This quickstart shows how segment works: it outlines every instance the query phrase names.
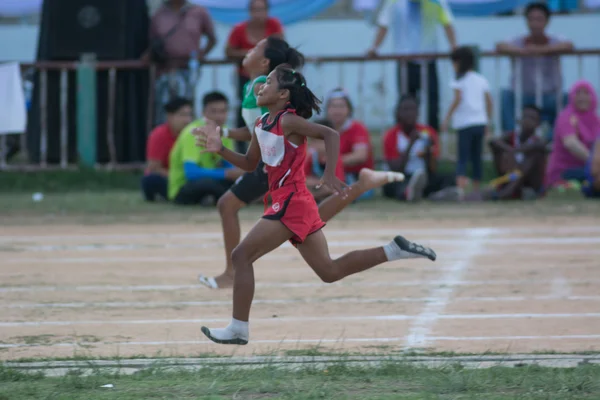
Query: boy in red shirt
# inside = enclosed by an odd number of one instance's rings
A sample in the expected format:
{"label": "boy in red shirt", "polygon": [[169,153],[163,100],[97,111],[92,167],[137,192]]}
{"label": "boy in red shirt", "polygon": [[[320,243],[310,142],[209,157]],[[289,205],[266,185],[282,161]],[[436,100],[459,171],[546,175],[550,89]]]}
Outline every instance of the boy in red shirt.
{"label": "boy in red shirt", "polygon": [[168,103],[164,107],[167,117],[167,122],[156,127],[150,134],[147,141],[146,154],[147,164],[144,176],[141,181],[142,190],[145,200],[152,202],[158,197],[163,199],[167,199],[169,159],[170,152],[179,134],[193,119],[192,101],[184,98],[175,98]]}
{"label": "boy in red shirt", "polygon": [[409,201],[418,201],[424,196],[446,185],[446,177],[436,175],[437,159],[439,152],[438,134],[431,126],[418,124],[418,103],[415,97],[407,94],[400,99],[396,112],[397,125],[386,132],[383,139],[383,152],[389,170],[405,173],[406,181],[389,184],[384,187],[384,196]]}

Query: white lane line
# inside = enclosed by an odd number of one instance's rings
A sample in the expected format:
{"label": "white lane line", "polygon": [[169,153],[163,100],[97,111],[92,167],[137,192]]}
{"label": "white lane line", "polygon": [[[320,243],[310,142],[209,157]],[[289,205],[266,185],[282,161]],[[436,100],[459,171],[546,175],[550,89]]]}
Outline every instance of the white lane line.
{"label": "white lane line", "polygon": [[[125,346],[175,346],[194,345],[215,344],[207,340],[191,340],[189,341],[136,341],[114,342],[79,342],[44,344],[10,343],[0,343],[0,348],[20,348],[43,347],[76,347],[83,346],[87,347],[112,346],[118,346],[121,348]],[[457,337],[451,336],[433,336],[429,338],[433,341],[496,341],[507,340],[511,341],[520,340],[596,340],[600,339],[600,334],[582,335],[518,336],[485,336],[477,337],[461,336]],[[405,337],[380,337],[378,338],[361,338],[311,339],[293,339],[251,340],[250,344],[323,344],[332,343],[336,344],[353,343],[401,342],[405,341]]]}
{"label": "white lane line", "polygon": [[[231,318],[209,318],[207,319],[179,319],[157,320],[89,320],[67,321],[38,321],[0,322],[0,327],[54,326],[97,325],[163,325],[213,323],[223,323],[230,322]],[[437,320],[479,320],[502,319],[558,319],[581,318],[600,318],[600,313],[517,313],[513,314],[458,314],[438,315]],[[404,315],[380,315],[378,316],[368,315],[366,316],[346,316],[312,317],[288,317],[266,318],[253,318],[252,323],[307,322],[338,321],[410,321],[417,320],[420,316]]]}
{"label": "white lane line", "polygon": [[[113,257],[48,257],[6,258],[2,260],[3,265],[14,264],[100,264],[104,265],[111,264],[132,264],[136,263],[145,264],[165,264],[188,263],[212,261],[223,261],[223,255],[205,255],[187,256],[175,255],[167,257],[163,256],[157,256],[153,257],[145,255],[139,256]],[[538,257],[542,255],[572,256],[576,254],[567,252],[563,249],[557,248],[541,248],[532,253],[530,249],[523,249],[513,248],[510,252],[510,256]],[[278,251],[264,256],[260,260],[295,261],[303,260],[297,252],[284,252]],[[462,259],[463,251],[455,247],[451,251],[437,251],[438,255],[445,260]],[[506,249],[487,247],[486,255],[506,255]],[[600,255],[600,249],[586,249],[583,256],[590,257]],[[418,269],[446,270],[452,267],[435,267],[419,266]],[[543,268],[565,268],[565,265],[548,265]],[[344,253],[332,253],[331,257],[339,257]],[[488,268],[488,266],[481,266],[481,268]]]}
{"label": "white lane line", "polygon": [[560,296],[564,297],[568,297],[571,293],[571,288],[569,284],[563,276],[559,274],[559,276],[555,278],[552,284],[551,289],[551,295],[559,297]]}
{"label": "white lane line", "polygon": [[[22,241],[28,243],[38,240],[52,240],[61,242],[72,240],[80,240],[84,238],[88,240],[101,240],[105,239],[128,240],[153,238],[158,239],[178,239],[182,238],[203,239],[222,239],[222,234],[215,225],[215,232],[165,233],[158,231],[162,228],[155,226],[156,232],[143,233],[137,232],[128,234],[94,233],[88,234],[84,232],[74,235],[55,233],[48,235],[10,234],[0,234],[0,242],[7,242]],[[547,233],[549,227],[525,228],[501,227],[481,227],[489,230],[495,235],[500,235],[520,233],[524,234]],[[450,236],[463,233],[464,228],[417,228],[409,227],[404,230],[418,235],[431,235],[444,234]],[[600,226],[563,226],[561,227],[552,227],[553,234],[561,234],[600,233]],[[325,230],[327,237],[340,236],[353,236],[365,234],[365,230],[352,229],[338,230]],[[369,229],[368,234],[385,235],[390,235],[394,236],[400,233],[398,229]],[[78,225],[75,229],[82,229]]]}
{"label": "white lane line", "polygon": [[[109,292],[155,291],[198,290],[207,290],[199,284],[174,284],[172,285],[93,285],[71,286],[22,286],[0,287],[0,293],[9,293],[26,292],[30,293],[49,292]],[[417,287],[443,285],[445,281],[437,280],[397,281],[390,280],[382,281],[353,281],[349,280],[331,284],[319,282],[269,282],[257,283],[257,288],[316,288],[328,286],[355,287]],[[551,284],[554,280],[534,279],[525,280],[470,280],[453,282],[457,286],[532,285]],[[565,279],[570,284],[593,284],[600,283],[600,279],[593,279]]]}
{"label": "white lane line", "polygon": [[480,255],[482,252],[485,239],[492,233],[486,229],[468,229],[463,234],[463,238],[464,244],[461,248],[464,254],[462,259],[452,263],[451,269],[444,273],[440,280],[442,282],[441,286],[432,289],[429,296],[436,299],[428,303],[422,311],[411,324],[409,332],[405,342],[405,347],[410,348],[421,347],[426,347],[428,343],[428,337],[440,316],[446,308],[455,289],[462,280],[466,272],[471,266],[472,259]]}
{"label": "white lane line", "polygon": [[[18,251],[27,252],[46,252],[69,251],[85,252],[96,251],[111,252],[133,250],[157,250],[210,249],[223,248],[221,242],[199,242],[195,243],[161,243],[157,244],[139,243],[107,244],[102,243],[94,244],[68,245],[24,245],[14,244]],[[491,238],[487,240],[487,245],[523,245],[550,244],[558,246],[573,245],[600,244],[600,237],[559,237],[553,236],[541,237],[531,238],[520,238],[516,237],[506,238]],[[340,248],[376,246],[382,245],[382,240],[335,240],[327,242],[330,248]],[[417,241],[427,245],[449,245],[462,246],[466,243],[463,239],[424,238]],[[279,248],[293,248],[292,244],[286,243]]]}
{"label": "white lane line", "polygon": [[[211,300],[207,301],[176,301],[154,302],[86,302],[50,303],[0,304],[0,309],[24,309],[71,308],[169,308],[192,307],[221,306],[231,306],[231,300]],[[336,298],[277,299],[255,299],[252,304],[319,304],[332,303],[355,304],[369,304],[373,303],[388,304],[417,303],[438,302],[440,298],[430,297],[373,298],[338,297]],[[559,300],[564,301],[587,301],[596,302],[600,301],[600,296],[561,296],[550,295],[546,296],[525,296],[465,297],[452,297],[451,302],[493,302],[497,303],[504,302],[549,301]]]}

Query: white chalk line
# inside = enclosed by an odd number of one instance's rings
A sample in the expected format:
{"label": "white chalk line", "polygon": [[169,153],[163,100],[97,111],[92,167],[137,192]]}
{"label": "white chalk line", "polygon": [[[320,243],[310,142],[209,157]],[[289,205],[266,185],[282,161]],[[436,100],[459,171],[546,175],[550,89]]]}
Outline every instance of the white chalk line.
{"label": "white chalk line", "polygon": [[[199,284],[174,284],[172,285],[93,285],[71,286],[22,286],[0,287],[0,293],[29,292],[33,293],[48,292],[118,292],[141,291],[165,291],[188,290],[206,290]],[[319,282],[264,282],[255,284],[257,288],[278,288],[282,289],[293,288],[316,288],[328,286],[355,287],[415,287],[443,285],[445,281],[433,280],[401,281],[370,281],[360,282],[344,281],[331,284]],[[454,282],[455,286],[472,286],[513,285],[530,285],[551,284],[554,280],[534,279],[526,280],[473,280]],[[574,284],[585,284],[600,283],[600,279],[570,279],[565,281]]]}
{"label": "white chalk line", "polygon": [[552,295],[557,296],[567,297],[571,294],[572,290],[569,284],[561,273],[559,276],[555,278],[553,283],[551,287],[551,291]]}
{"label": "white chalk line", "polygon": [[[214,346],[214,342],[206,340],[192,340],[188,341],[135,341],[113,342],[79,342],[40,344],[14,343],[12,344],[0,343],[0,348],[22,348],[45,347],[82,347],[117,346],[121,347],[128,346],[170,346],[203,345],[209,344]],[[476,336],[472,337],[466,336],[433,336],[429,338],[433,341],[493,341],[538,340],[595,340],[600,339],[600,334],[591,334],[587,335],[560,335],[538,336]],[[405,341],[405,337],[391,337],[387,338],[361,338],[311,339],[283,339],[261,340],[251,340],[249,344],[338,344],[342,345],[345,343],[386,343],[401,342]]]}
{"label": "white chalk line", "polygon": [[[229,323],[231,318],[208,318],[206,319],[182,319],[150,320],[90,320],[68,321],[20,321],[14,322],[0,321],[0,327],[61,326],[92,325],[164,325],[214,323]],[[507,314],[454,314],[438,315],[437,320],[482,320],[505,319],[558,319],[581,318],[600,318],[600,313],[511,313]],[[398,314],[398,315],[339,316],[307,317],[252,318],[252,324],[291,322],[321,322],[344,321],[413,321],[419,319],[419,316]]]}
{"label": "white chalk line", "polygon": [[[223,234],[219,231],[212,232],[182,233],[165,233],[156,231],[148,233],[114,234],[109,233],[103,234],[86,234],[85,232],[75,235],[54,234],[50,235],[8,234],[0,235],[0,242],[11,242],[17,240],[26,242],[30,242],[36,240],[54,240],[58,241],[79,240],[83,238],[90,240],[112,239],[123,240],[144,239],[148,238],[165,239],[191,238],[196,239],[221,239]],[[421,235],[434,234],[441,234],[454,235],[463,233],[465,228],[416,228],[413,226],[400,229],[387,229],[367,230],[368,233],[379,235],[396,235],[403,231]],[[495,227],[481,227],[490,230],[491,234],[498,235],[520,233],[548,233],[548,227],[531,228]],[[596,226],[564,226],[560,227],[553,227],[552,231],[557,234],[590,233],[600,233],[600,227]],[[365,234],[365,230],[352,229],[332,230],[325,229],[326,236],[353,236]],[[161,227],[154,227],[158,230]],[[82,228],[78,226],[77,229]]]}
{"label": "white chalk line", "polygon": [[[211,300],[207,301],[176,301],[154,302],[79,302],[57,303],[34,303],[12,304],[0,304],[0,309],[17,309],[78,308],[168,308],[191,307],[222,306],[231,306],[231,300]],[[336,298],[277,299],[255,299],[252,304],[274,304],[278,305],[293,304],[323,304],[328,303],[361,304],[381,303],[393,304],[439,302],[440,298],[430,297],[371,298],[340,297]],[[457,297],[451,298],[450,302],[514,302],[537,301],[588,301],[595,302],[600,301],[600,296],[577,296],[547,295],[545,296],[505,296],[483,297]]]}
{"label": "white chalk line", "polygon": [[463,258],[453,263],[448,271],[444,273],[440,280],[442,283],[440,287],[432,289],[430,296],[436,300],[427,303],[427,304],[411,325],[406,339],[405,346],[410,348],[419,347],[426,347],[428,343],[428,338],[441,313],[443,313],[453,294],[457,282],[461,281],[466,272],[471,266],[471,260],[482,253],[484,240],[492,233],[484,229],[471,229],[466,232],[465,243],[461,249],[463,252]]}
{"label": "white chalk line", "polygon": [[[217,249],[223,249],[222,242],[206,242],[204,243],[170,243],[148,244],[141,243],[109,244],[59,245],[22,245],[15,250],[25,252],[54,252],[63,251],[86,252],[92,251],[113,252],[132,250],[148,250]],[[506,238],[486,238],[486,245],[523,245],[550,244],[558,246],[575,245],[600,244],[600,237],[565,237],[547,236],[549,237],[521,238],[516,237]],[[366,247],[383,245],[383,240],[354,240],[338,241],[328,241],[329,248]],[[462,238],[444,239],[436,238],[418,239],[423,244],[434,246],[439,245],[464,246],[466,239]],[[291,244],[286,242],[279,248],[294,248]],[[463,229],[463,237],[465,233],[470,229]]]}

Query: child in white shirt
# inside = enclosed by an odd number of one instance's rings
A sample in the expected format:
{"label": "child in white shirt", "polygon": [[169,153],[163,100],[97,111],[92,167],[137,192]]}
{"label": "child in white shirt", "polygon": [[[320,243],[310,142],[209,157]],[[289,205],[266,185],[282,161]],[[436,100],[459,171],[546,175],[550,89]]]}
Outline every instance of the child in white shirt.
{"label": "child in white shirt", "polygon": [[460,47],[452,52],[451,58],[456,74],[456,79],[451,83],[451,87],[454,91],[454,99],[443,124],[442,129],[446,133],[451,120],[453,128],[457,131],[458,143],[457,186],[463,190],[468,185],[467,170],[467,165],[470,161],[472,169],[471,173],[473,188],[478,191],[482,175],[482,158],[483,144],[489,122],[491,121],[493,105],[488,82],[482,75],[474,71],[475,56],[469,47]]}

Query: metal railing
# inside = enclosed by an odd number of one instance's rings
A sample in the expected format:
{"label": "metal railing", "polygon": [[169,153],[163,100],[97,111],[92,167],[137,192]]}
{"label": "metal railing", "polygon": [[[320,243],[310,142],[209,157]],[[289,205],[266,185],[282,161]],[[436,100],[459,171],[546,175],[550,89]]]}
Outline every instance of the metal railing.
{"label": "metal railing", "polygon": [[[330,90],[341,85],[349,92],[355,105],[355,118],[362,120],[374,131],[380,131],[394,124],[394,109],[399,95],[397,82],[403,89],[408,87],[408,75],[404,72],[397,74],[397,66],[402,65],[401,71],[406,71],[407,63],[418,63],[421,71],[420,118],[422,122],[426,121],[429,92],[427,73],[427,61],[437,61],[439,96],[439,118],[443,117],[451,100],[449,85],[454,73],[447,54],[424,54],[417,56],[384,56],[369,58],[362,56],[308,57],[304,71],[310,86],[321,99]],[[69,151],[67,133],[69,97],[69,72],[77,70],[80,62],[41,62],[21,65],[23,71],[34,69],[39,72],[39,81],[40,137],[39,144],[40,162],[34,165],[28,161],[26,135],[20,135],[20,147],[25,156],[18,162],[7,162],[6,151],[0,151],[0,170],[16,169],[73,168],[69,163]],[[147,101],[147,114],[146,127],[149,134],[153,124],[154,99],[153,95],[157,69],[140,61],[95,62],[96,73],[108,71],[107,114],[99,117],[107,120],[106,132],[97,132],[104,138],[109,156],[108,163],[96,167],[121,168],[139,168],[141,163],[118,164],[115,140],[116,87],[117,77],[120,71],[149,70],[149,95]],[[515,94],[514,111],[515,119],[519,118],[523,104],[523,84],[519,66],[522,61],[494,52],[480,52],[479,57],[479,70],[489,80],[494,100],[494,127],[497,134],[501,132],[501,107],[502,91],[511,87]],[[583,78],[590,80],[596,88],[600,86],[600,49],[587,49],[561,54],[561,81],[556,83],[555,97],[557,111],[563,106],[563,93],[576,79]],[[221,90],[231,99],[237,98],[236,66],[227,60],[205,62],[195,93],[198,100],[207,90]],[[58,135],[60,142],[60,161],[55,164],[48,163],[48,73],[59,71],[60,130]],[[542,84],[545,78],[539,65],[544,61],[540,57],[536,63],[534,99],[538,106],[543,106],[544,94]],[[0,149],[6,149],[8,138],[0,135]],[[513,84],[509,79],[515,70]],[[231,105],[238,105],[236,99]]]}

